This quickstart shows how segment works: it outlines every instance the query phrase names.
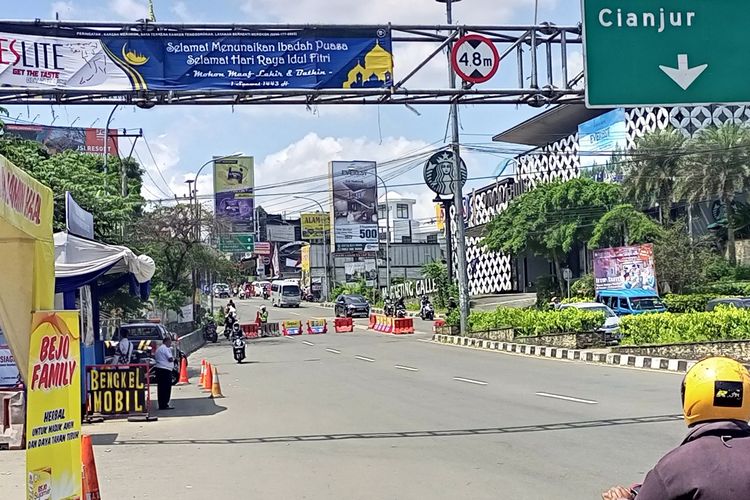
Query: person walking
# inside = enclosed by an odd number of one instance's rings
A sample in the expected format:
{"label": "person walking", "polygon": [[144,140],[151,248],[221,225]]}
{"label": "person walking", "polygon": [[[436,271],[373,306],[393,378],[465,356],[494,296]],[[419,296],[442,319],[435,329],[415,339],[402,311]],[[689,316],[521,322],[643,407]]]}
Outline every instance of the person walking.
{"label": "person walking", "polygon": [[165,337],[162,344],[158,348],[155,354],[158,403],[159,410],[170,410],[174,408],[168,404],[171,398],[172,374],[174,367],[174,360],[171,345],[172,341],[170,337]]}

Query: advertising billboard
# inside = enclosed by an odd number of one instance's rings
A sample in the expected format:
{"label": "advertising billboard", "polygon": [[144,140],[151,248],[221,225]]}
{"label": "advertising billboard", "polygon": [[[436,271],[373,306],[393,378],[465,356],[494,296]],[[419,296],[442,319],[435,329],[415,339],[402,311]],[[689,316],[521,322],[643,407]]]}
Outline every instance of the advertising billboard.
{"label": "advertising billboard", "polygon": [[595,287],[597,291],[603,290],[638,289],[656,291],[657,286],[652,243],[640,245],[594,250],[593,261],[594,267]]}
{"label": "advertising billboard", "polygon": [[368,260],[356,262],[347,262],[344,264],[345,270],[345,279],[346,283],[356,283],[364,279],[366,286],[375,286],[377,278],[377,271],[376,262],[373,258]]}
{"label": "advertising billboard", "polygon": [[579,125],[578,130],[579,152],[580,164],[582,175],[599,181],[612,182],[621,182],[623,177],[622,166],[618,164],[618,160],[624,156],[627,145],[626,117],[624,109],[620,108],[601,115]]}
{"label": "advertising billboard", "polygon": [[[70,150],[84,153],[103,154],[105,143],[104,139],[105,129],[95,128],[86,128],[64,127],[28,124],[20,124],[6,123],[4,129],[5,135],[42,143],[50,153],[57,153]],[[108,145],[108,153],[112,155],[118,155],[117,130],[110,130],[108,134],[110,138]],[[0,61],[0,71],[3,65]]]}
{"label": "advertising billboard", "polygon": [[388,27],[360,27],[303,28],[296,30],[250,30],[193,32],[179,29],[138,31],[113,28],[92,30],[70,27],[46,27],[0,22],[0,67],[0,84],[5,89],[43,89],[121,91],[161,91],[291,89],[357,88],[384,88],[393,84],[393,64],[391,34]]}
{"label": "advertising billboard", "polygon": [[290,242],[295,241],[295,230],[294,226],[286,225],[267,225],[266,228],[267,235],[267,239],[272,242]]}
{"label": "advertising billboard", "polygon": [[215,217],[221,221],[226,227],[226,232],[233,233],[254,233],[254,157],[233,157],[214,161],[214,177]]}
{"label": "advertising billboard", "polygon": [[342,253],[378,252],[379,231],[378,230],[376,162],[368,161],[333,161],[329,164],[333,211],[331,215],[333,230],[331,237],[334,252]]}
{"label": "advertising billboard", "polygon": [[302,240],[322,240],[330,229],[330,217],[329,213],[315,212],[317,213],[301,213]]}

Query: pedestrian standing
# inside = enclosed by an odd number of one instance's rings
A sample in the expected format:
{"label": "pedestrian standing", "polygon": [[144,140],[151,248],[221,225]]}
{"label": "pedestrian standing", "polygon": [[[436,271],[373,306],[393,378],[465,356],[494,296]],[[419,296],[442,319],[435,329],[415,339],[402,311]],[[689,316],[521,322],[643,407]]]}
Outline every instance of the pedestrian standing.
{"label": "pedestrian standing", "polygon": [[168,404],[171,398],[172,374],[174,367],[174,360],[171,345],[172,342],[170,337],[165,337],[162,344],[157,350],[155,355],[156,369],[158,404],[159,410],[170,410],[174,408]]}

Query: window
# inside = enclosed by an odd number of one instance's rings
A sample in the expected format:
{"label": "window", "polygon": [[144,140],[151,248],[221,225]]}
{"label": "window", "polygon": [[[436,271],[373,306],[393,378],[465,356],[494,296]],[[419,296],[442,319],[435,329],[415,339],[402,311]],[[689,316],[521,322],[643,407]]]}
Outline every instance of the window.
{"label": "window", "polygon": [[378,205],[378,214],[379,218],[385,220],[386,218],[386,206],[384,205]]}
{"label": "window", "polygon": [[625,309],[625,310],[629,309],[628,303],[626,298],[620,298],[619,301],[619,305],[620,309]]}
{"label": "window", "polygon": [[411,237],[409,236],[402,236],[402,243],[411,243]]}
{"label": "window", "polygon": [[427,243],[438,243],[438,235],[436,234],[430,234],[432,235],[427,235],[427,237],[426,239]]}
{"label": "window", "polygon": [[409,217],[409,208],[408,204],[397,204],[396,207],[396,218],[401,219],[408,219]]}

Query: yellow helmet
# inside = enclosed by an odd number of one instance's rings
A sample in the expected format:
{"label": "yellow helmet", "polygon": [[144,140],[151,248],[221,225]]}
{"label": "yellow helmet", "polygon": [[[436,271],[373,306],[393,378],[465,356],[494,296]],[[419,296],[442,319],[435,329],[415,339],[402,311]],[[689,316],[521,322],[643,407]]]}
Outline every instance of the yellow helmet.
{"label": "yellow helmet", "polygon": [[683,380],[682,389],[682,398],[684,418],[688,426],[701,422],[720,420],[740,420],[746,422],[750,420],[750,374],[744,366],[731,358],[723,357],[711,357],[698,362],[688,371]]}

